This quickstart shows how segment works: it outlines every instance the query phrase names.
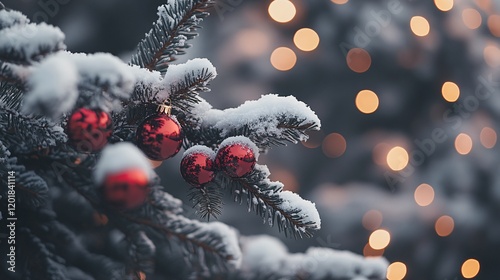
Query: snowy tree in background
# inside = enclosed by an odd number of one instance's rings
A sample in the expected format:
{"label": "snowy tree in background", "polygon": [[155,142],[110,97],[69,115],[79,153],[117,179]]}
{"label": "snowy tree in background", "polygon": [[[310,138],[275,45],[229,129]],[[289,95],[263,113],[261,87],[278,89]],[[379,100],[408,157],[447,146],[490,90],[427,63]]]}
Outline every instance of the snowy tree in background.
{"label": "snowy tree in background", "polygon": [[206,17],[214,2],[205,0],[171,0],[158,8],[158,19],[139,45],[129,64],[105,53],[87,54],[66,52],[63,33],[56,27],[41,23],[31,23],[22,13],[0,6],[0,153],[2,222],[1,231],[7,230],[7,238],[1,240],[2,279],[319,279],[384,279],[387,263],[383,258],[366,259],[349,252],[336,251],[328,248],[310,248],[306,253],[290,253],[280,241],[266,236],[243,237],[233,228],[221,222],[202,222],[184,216],[183,203],[166,192],[153,169],[185,148],[179,172],[190,185],[190,198],[201,217],[209,219],[221,214],[223,193],[231,194],[236,202],[244,203],[270,225],[275,225],[287,236],[296,238],[309,237],[322,226],[315,204],[284,188],[283,184],[269,180],[270,172],[266,166],[257,164],[259,153],[265,153],[273,146],[307,140],[306,131],[320,129],[320,120],[309,107],[292,96],[265,95],[254,101],[248,101],[236,108],[216,110],[199,95],[217,75],[215,67],[206,59],[193,59],[183,64],[172,65],[176,55],[184,54],[202,19]]}

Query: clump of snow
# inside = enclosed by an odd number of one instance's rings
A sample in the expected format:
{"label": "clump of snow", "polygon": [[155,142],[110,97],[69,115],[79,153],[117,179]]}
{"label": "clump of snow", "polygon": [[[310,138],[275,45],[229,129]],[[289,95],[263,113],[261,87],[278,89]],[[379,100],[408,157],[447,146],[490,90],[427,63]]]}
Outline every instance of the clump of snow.
{"label": "clump of snow", "polygon": [[63,113],[72,109],[78,97],[77,83],[79,78],[77,70],[72,63],[63,57],[56,55],[46,59],[34,69],[29,78],[28,82],[30,90],[28,94],[26,95],[22,109],[23,113],[29,114],[33,112],[36,113],[43,113],[47,116],[53,118],[57,118]]}
{"label": "clump of snow", "polygon": [[219,146],[219,150],[227,146],[235,144],[239,144],[244,146],[250,148],[254,154],[256,160],[258,160],[259,156],[259,150],[257,146],[248,138],[244,136],[232,136],[234,137],[229,137],[222,141]]}
{"label": "clump of snow", "polygon": [[36,24],[31,23],[24,25],[16,25],[0,30],[0,51],[3,53],[11,53],[9,52],[17,53],[22,52],[22,56],[26,58],[29,61],[37,60],[41,50],[48,51],[55,51],[65,49],[66,47],[63,42],[65,37],[64,33],[58,28],[44,23]]}
{"label": "clump of snow", "polygon": [[[234,129],[248,125],[250,129],[258,134],[263,134],[275,136],[281,136],[283,129],[278,127],[280,118],[295,118],[302,121],[302,123],[311,123],[315,125],[318,130],[321,124],[319,119],[312,109],[303,102],[299,101],[293,96],[281,97],[274,94],[263,95],[259,100],[248,101],[236,108],[232,108],[221,111],[213,109],[206,112],[203,117],[205,124],[222,130],[223,134],[227,134]],[[301,140],[305,140],[306,136],[302,136]]]}
{"label": "clump of snow", "polygon": [[[169,66],[162,82],[165,87],[169,89],[173,87],[175,88],[177,85],[185,81],[185,79],[188,75],[192,75],[196,76],[201,75],[204,71],[208,71],[212,76],[203,86],[204,86],[218,75],[215,67],[211,63],[208,59],[200,58],[195,59],[189,60],[186,63],[174,65]],[[169,96],[158,96],[165,99]]]}
{"label": "clump of snow", "polygon": [[0,11],[0,29],[6,28],[15,25],[24,25],[29,23],[30,22],[28,18],[23,14],[17,11],[11,10],[9,11],[5,9],[1,10]]}
{"label": "clump of snow", "polygon": [[135,74],[138,72],[130,69],[132,68],[118,58],[108,53],[100,53],[92,54],[76,53],[78,54],[67,53],[69,58],[76,66],[82,78],[92,81],[99,81],[99,83],[104,83],[121,89],[124,98],[129,97],[133,90],[136,79]]}
{"label": "clump of snow", "polygon": [[143,170],[151,179],[154,175],[154,172],[149,161],[141,151],[136,146],[131,143],[126,142],[123,142],[106,146],[102,152],[101,157],[96,165],[93,175],[95,184],[99,186],[103,183],[107,175],[123,171],[129,169],[133,169],[137,168]]}
{"label": "clump of snow", "polygon": [[135,79],[138,83],[141,83],[149,85],[159,85],[162,79],[161,74],[160,72],[156,71],[151,71],[147,69],[140,67],[136,65],[130,65],[130,67],[129,71],[134,75]]}
{"label": "clump of snow", "polygon": [[233,258],[228,262],[232,267],[237,269],[241,267],[242,258],[241,249],[239,245],[238,239],[238,235],[237,231],[225,224],[220,222],[213,222],[204,224],[204,229],[217,234],[221,237],[221,244],[225,247],[225,252]]}
{"label": "clump of snow", "polygon": [[215,157],[215,153],[213,150],[206,146],[200,145],[196,145],[188,149],[184,152],[183,157],[185,157],[189,155],[197,153],[205,155],[212,159],[216,158]]}
{"label": "clump of snow", "polygon": [[382,258],[366,258],[347,251],[340,251],[329,248],[310,248],[304,253],[300,253],[290,254],[282,242],[276,238],[268,236],[254,236],[242,239],[243,245],[243,253],[242,270],[247,273],[258,275],[273,275],[287,279],[293,279],[299,275],[308,279],[314,280],[325,279],[357,279],[361,280],[376,279],[385,279],[388,263],[386,259]]}
{"label": "clump of snow", "polygon": [[278,207],[283,210],[287,212],[291,212],[297,210],[301,210],[296,214],[300,216],[302,221],[306,223],[309,222],[313,222],[316,229],[321,229],[321,221],[320,216],[316,208],[315,204],[308,200],[304,199],[297,194],[290,191],[284,191],[279,193],[280,198],[283,200]]}

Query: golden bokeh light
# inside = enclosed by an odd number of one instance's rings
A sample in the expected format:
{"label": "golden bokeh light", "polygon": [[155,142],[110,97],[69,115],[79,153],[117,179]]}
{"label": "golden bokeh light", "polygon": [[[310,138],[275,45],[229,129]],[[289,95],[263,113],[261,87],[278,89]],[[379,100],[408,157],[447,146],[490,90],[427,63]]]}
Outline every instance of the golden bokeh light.
{"label": "golden bokeh light", "polygon": [[283,71],[287,71],[291,69],[295,66],[297,59],[296,55],[292,49],[285,47],[280,47],[276,49],[275,49],[271,55],[270,61],[271,61],[272,66],[278,70]]}
{"label": "golden bokeh light", "polygon": [[390,151],[391,147],[388,143],[382,142],[380,143],[378,143],[373,149],[373,159],[376,164],[382,166],[386,166],[387,162],[386,160],[388,152]]}
{"label": "golden bokeh light", "polygon": [[435,223],[435,230],[438,235],[442,237],[444,237],[448,236],[453,232],[454,228],[454,221],[452,217],[445,215],[438,218]]}
{"label": "golden bokeh light", "polygon": [[373,231],[369,238],[369,243],[370,247],[376,250],[380,250],[384,249],[389,245],[390,241],[390,234],[387,230],[381,229],[380,229]]}
{"label": "golden bokeh light", "polygon": [[405,264],[401,262],[393,262],[395,263],[391,263],[387,269],[387,273],[386,276],[388,280],[401,280],[405,277],[407,272],[407,268]]}
{"label": "golden bokeh light", "polygon": [[490,67],[495,68],[500,66],[500,49],[496,44],[492,43],[488,43],[483,52],[485,62],[490,66]]}
{"label": "golden bokeh light", "polygon": [[365,50],[361,48],[353,48],[347,53],[346,60],[348,67],[353,71],[357,73],[363,73],[367,71],[370,67],[372,62],[370,54]]}
{"label": "golden bokeh light", "polygon": [[478,260],[474,259],[468,259],[462,264],[461,269],[462,276],[467,279],[470,279],[476,277],[479,272],[480,268],[480,264]]}
{"label": "golden bokeh light", "polygon": [[383,216],[381,212],[373,209],[368,211],[363,215],[362,222],[363,227],[368,230],[373,230],[371,231],[378,229],[381,225],[383,220]]}
{"label": "golden bokeh light", "polygon": [[476,29],[480,27],[482,23],[482,19],[481,14],[475,9],[471,8],[467,8],[462,11],[462,19],[466,27],[470,29]]}
{"label": "golden bokeh light", "polygon": [[383,255],[385,250],[384,249],[378,250],[376,250],[372,248],[371,247],[368,243],[364,246],[363,251],[363,255],[366,257],[379,257]]}
{"label": "golden bokeh light", "polygon": [[311,149],[318,148],[320,145],[321,147],[322,140],[323,142],[324,135],[322,131],[314,130],[310,130],[305,133],[307,134],[309,138],[308,137],[307,141],[302,141],[301,143],[306,147]]}
{"label": "golden bokeh light", "polygon": [[397,146],[395,147],[394,147],[388,152],[386,161],[390,169],[397,171],[403,170],[408,164],[409,160],[409,156],[407,151],[402,147],[398,146]]}
{"label": "golden bokeh light", "polygon": [[236,48],[242,52],[245,55],[249,57],[259,57],[266,52],[267,52],[271,44],[271,40],[269,36],[264,32],[257,29],[249,28],[241,31],[236,34],[235,40]]}
{"label": "golden bokeh light", "polygon": [[347,0],[332,0],[330,1],[336,4],[341,5],[348,3],[347,2],[349,1]]}
{"label": "golden bokeh light", "polygon": [[291,171],[287,169],[276,167],[278,168],[273,168],[273,172],[270,174],[269,178],[273,181],[278,181],[284,184],[284,190],[288,190],[294,192],[299,192],[299,183],[297,178],[295,174]]}
{"label": "golden bokeh light", "polygon": [[337,133],[331,133],[324,138],[322,146],[323,151],[325,155],[332,158],[336,158],[341,156],[345,153],[347,144],[345,139],[341,134]]}
{"label": "golden bokeh light", "polygon": [[439,10],[444,11],[442,12],[448,11],[452,9],[454,4],[454,0],[434,0],[434,2],[436,6]]}
{"label": "golden bokeh light", "polygon": [[461,133],[456,137],[455,142],[455,148],[458,153],[462,155],[466,155],[470,153],[472,149],[473,144],[472,140],[470,136],[464,133]]}
{"label": "golden bokeh light", "polygon": [[489,149],[493,148],[496,144],[497,140],[497,134],[495,130],[489,127],[485,127],[481,130],[480,135],[480,141],[483,146],[488,149]]}
{"label": "golden bokeh light", "polygon": [[355,99],[355,104],[358,110],[363,113],[366,114],[370,114],[376,111],[379,105],[379,100],[377,94],[370,90],[361,90],[357,95]]}
{"label": "golden bokeh light", "polygon": [[296,32],[293,39],[294,43],[297,47],[299,49],[303,51],[312,51],[318,47],[320,40],[320,39],[317,33],[313,30],[309,28],[302,28]]}
{"label": "golden bokeh light", "polygon": [[487,21],[488,27],[493,36],[500,37],[500,15],[495,14],[488,17],[488,23]]}
{"label": "golden bokeh light", "polygon": [[272,19],[280,23],[285,23],[290,21],[294,18],[296,14],[296,10],[295,6],[291,1],[287,0],[275,0],[269,4],[268,12]]}
{"label": "golden bokeh light", "polygon": [[414,198],[417,204],[420,206],[424,207],[429,205],[433,202],[435,194],[434,191],[433,187],[428,184],[423,183],[419,185],[416,189],[414,193]]}
{"label": "golden bokeh light", "polygon": [[423,37],[428,35],[430,31],[430,25],[427,19],[421,16],[415,16],[411,18],[410,23],[410,27],[413,33],[417,36]]}
{"label": "golden bokeh light", "polygon": [[460,95],[460,89],[457,84],[453,83],[455,82],[448,81],[444,83],[442,87],[442,95],[445,100],[449,102],[453,102],[457,101]]}

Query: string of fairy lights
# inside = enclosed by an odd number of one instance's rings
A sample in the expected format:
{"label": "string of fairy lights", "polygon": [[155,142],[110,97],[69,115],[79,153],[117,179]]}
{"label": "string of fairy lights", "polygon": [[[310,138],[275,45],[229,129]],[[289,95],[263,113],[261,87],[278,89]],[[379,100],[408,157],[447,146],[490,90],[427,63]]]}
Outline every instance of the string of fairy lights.
{"label": "string of fairy lights", "polygon": [[[434,0],[435,7],[442,12],[460,12],[462,24],[468,29],[476,30],[485,24],[492,35],[500,38],[500,14],[495,14],[492,0],[473,0],[477,9],[460,5],[453,0]],[[410,156],[408,152],[410,144],[397,139],[381,141],[373,147],[373,160],[376,165],[395,171],[405,170],[410,162]],[[382,256],[386,247],[390,245],[391,235],[389,230],[381,228],[383,217],[381,212],[373,209],[366,212],[362,219],[362,226],[371,232],[363,251],[364,256]],[[467,155],[472,151],[475,138],[485,149],[492,149],[497,143],[497,133],[491,126],[483,126],[477,136],[464,132],[459,133],[454,140],[454,148],[459,155]],[[310,140],[302,144],[309,148],[317,148],[321,146],[324,154],[331,158],[339,158],[344,154],[347,148],[347,142],[344,136],[337,132],[333,132],[327,135],[320,132],[311,135]],[[275,21],[281,24],[287,23],[293,20],[298,12],[293,0],[275,0],[269,3],[268,12],[270,17]],[[295,67],[297,60],[296,51],[288,47],[281,46],[272,51],[270,58],[271,66],[280,71],[289,71]],[[372,62],[370,53],[362,48],[351,48],[346,55],[346,66],[352,71],[359,74],[364,73],[370,69]],[[292,41],[298,50],[305,52],[312,52],[319,46],[320,37],[316,31],[310,28],[303,28],[296,31]],[[380,101],[377,93],[369,89],[363,89],[356,94],[354,104],[361,114],[374,114],[379,107]],[[418,38],[425,39],[432,35],[432,23],[425,16],[417,14],[411,17],[408,22],[409,30]],[[433,203],[435,195],[434,188],[426,183],[422,183],[414,190],[414,199],[416,204],[421,207],[428,207]],[[488,66],[492,68],[500,67],[500,48],[497,42],[487,42],[483,50],[483,59]],[[444,238],[452,234],[455,225],[453,217],[447,215],[443,215],[435,219],[434,228],[437,235]],[[460,97],[460,87],[457,81],[445,81],[442,85],[440,93],[445,102],[453,103],[458,101]],[[396,261],[390,264],[387,274],[387,280],[400,280],[405,278],[407,273],[406,263]],[[462,264],[460,272],[464,278],[469,279],[476,277],[480,269],[480,262],[475,259],[466,259]],[[412,67],[412,61],[405,58],[402,52],[400,62],[403,67]],[[332,5],[343,5],[348,4],[349,0],[331,0]],[[294,178],[293,174],[285,174],[279,178]]]}

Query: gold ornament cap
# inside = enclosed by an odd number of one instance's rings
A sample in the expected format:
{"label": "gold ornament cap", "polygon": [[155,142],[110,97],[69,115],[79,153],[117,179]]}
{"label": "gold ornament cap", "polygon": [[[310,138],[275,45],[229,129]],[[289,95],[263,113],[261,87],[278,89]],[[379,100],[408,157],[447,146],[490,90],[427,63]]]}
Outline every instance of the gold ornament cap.
{"label": "gold ornament cap", "polygon": [[166,114],[168,116],[172,115],[171,114],[172,108],[170,99],[168,99],[163,102],[163,103],[158,105],[157,110],[158,113],[162,114]]}

